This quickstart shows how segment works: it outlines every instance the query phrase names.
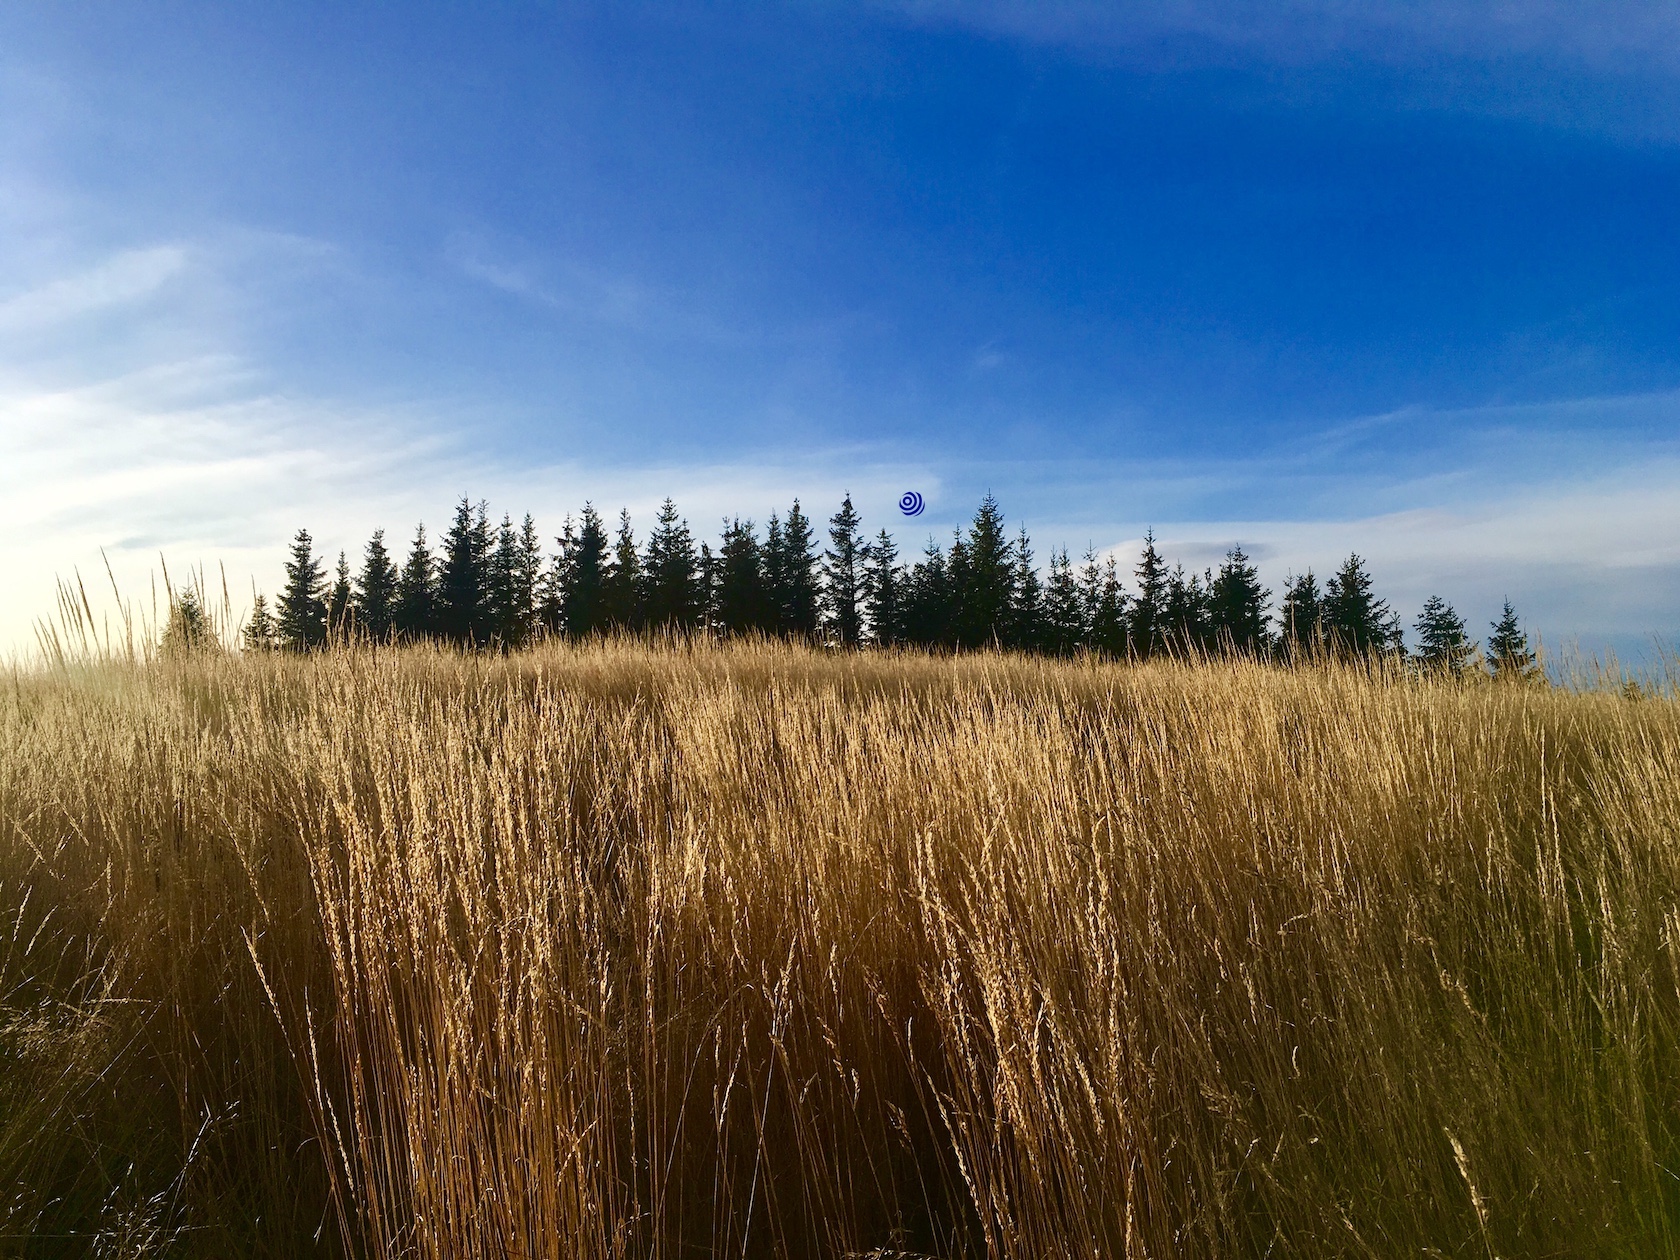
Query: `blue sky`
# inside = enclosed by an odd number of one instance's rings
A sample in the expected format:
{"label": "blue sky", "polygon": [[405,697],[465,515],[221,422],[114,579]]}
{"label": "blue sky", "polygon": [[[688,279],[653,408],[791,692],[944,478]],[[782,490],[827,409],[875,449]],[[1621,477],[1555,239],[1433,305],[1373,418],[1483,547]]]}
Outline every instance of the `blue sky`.
{"label": "blue sky", "polygon": [[[637,6],[18,5],[0,16],[0,558],[27,596],[0,613],[0,639],[22,641],[60,573],[101,571],[101,548],[132,592],[158,564],[226,566],[237,595],[276,586],[283,539],[301,523],[351,554],[376,524],[401,538],[466,491],[555,529],[585,498],[646,517],[667,492],[706,535],[725,511],[764,516],[797,494],[823,516],[849,487],[872,527],[891,525],[907,550],[958,523],[989,488],[1039,544],[1131,551],[1146,526],[1196,568],[1242,541],[1273,584],[1359,549],[1406,618],[1434,591],[1484,624],[1508,594],[1547,641],[1636,651],[1680,617],[1680,15],[1669,5],[1283,3],[1265,4],[838,4]],[[891,506],[910,487],[931,504],[913,525]]]}

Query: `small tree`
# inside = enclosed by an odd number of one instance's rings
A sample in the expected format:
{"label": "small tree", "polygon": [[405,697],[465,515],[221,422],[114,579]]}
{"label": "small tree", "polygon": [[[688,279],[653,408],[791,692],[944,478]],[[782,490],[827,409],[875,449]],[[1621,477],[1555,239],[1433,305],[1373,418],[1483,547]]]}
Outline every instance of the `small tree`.
{"label": "small tree", "polygon": [[1507,598],[1503,604],[1501,616],[1491,625],[1487,648],[1488,662],[1496,677],[1502,680],[1517,681],[1529,680],[1539,675],[1539,665],[1526,633],[1521,627],[1511,602]]}
{"label": "small tree", "polygon": [[311,535],[301,528],[293,540],[290,556],[284,567],[287,581],[279,601],[278,636],[283,646],[294,651],[305,651],[323,644],[326,636],[326,602],[324,598],[325,574],[320,562],[313,556]]}
{"label": "small tree", "polygon": [[1079,588],[1066,547],[1051,553],[1043,598],[1044,650],[1057,655],[1066,656],[1073,654],[1085,642],[1087,625]]}
{"label": "small tree", "polygon": [[1090,643],[1095,650],[1109,656],[1120,657],[1127,651],[1129,639],[1127,611],[1127,599],[1118,575],[1118,565],[1111,554],[1103,564],[1090,627]]}
{"label": "small tree", "polygon": [[1325,635],[1323,597],[1311,568],[1302,575],[1286,579],[1284,599],[1280,611],[1279,647],[1290,660],[1299,660],[1311,656],[1322,649]]}
{"label": "small tree", "polygon": [[1355,553],[1350,555],[1336,575],[1327,583],[1322,615],[1330,648],[1345,654],[1357,656],[1386,651],[1403,651],[1403,641],[1399,618],[1384,601],[1375,596],[1371,577],[1364,567],[1364,560]]}
{"label": "small tree", "polygon": [[[212,628],[196,589],[188,588],[172,599],[169,618],[161,645],[164,654],[174,656],[198,651],[214,645],[215,640]],[[267,617],[266,606],[263,611]]]}
{"label": "small tree", "polygon": [[435,562],[428,546],[424,523],[418,525],[415,536],[398,581],[395,625],[398,632],[410,642],[419,641],[436,631],[436,581]]}
{"label": "small tree", "polygon": [[611,566],[603,581],[601,613],[604,625],[621,630],[640,629],[645,623],[642,598],[643,586],[640,557],[633,532],[630,514],[626,508],[621,511]]}
{"label": "small tree", "polygon": [[1421,667],[1453,675],[1462,674],[1469,666],[1477,645],[1468,638],[1466,623],[1441,596],[1430,596],[1413,625],[1418,638],[1417,659]]}
{"label": "small tree", "polygon": [[765,580],[762,551],[752,521],[736,518],[725,522],[720,549],[715,560],[714,618],[720,634],[736,635],[767,630],[770,619],[769,595]]}
{"label": "small tree", "polygon": [[1134,572],[1138,592],[1132,599],[1128,627],[1131,647],[1139,656],[1148,657],[1164,650],[1170,624],[1168,606],[1170,577],[1164,560],[1158,552],[1152,530],[1146,532],[1143,551]]}
{"label": "small tree", "polygon": [[354,603],[356,620],[360,628],[375,641],[389,640],[396,626],[399,579],[395,566],[385,546],[382,530],[375,530],[365,549],[361,570],[356,583]]}
{"label": "small tree", "polygon": [[823,607],[825,628],[843,645],[855,646],[862,637],[863,558],[867,548],[860,531],[861,520],[847,492],[840,508],[831,518],[829,524],[830,548],[823,551]]}
{"label": "small tree", "polygon": [[1206,648],[1210,636],[1209,613],[1209,588],[1212,582],[1211,572],[1204,579],[1193,574],[1187,575],[1180,563],[1174,569],[1168,581],[1166,607],[1167,640],[1177,650],[1185,652]]}
{"label": "small tree", "polygon": [[330,635],[341,636],[349,632],[353,607],[352,585],[345,553],[341,551],[335,570],[335,578],[328,597],[326,618]]}
{"label": "small tree", "polygon": [[245,650],[251,652],[263,652],[272,651],[276,648],[278,635],[276,623],[271,613],[265,596],[260,593],[254,593],[252,613],[243,630],[242,641]]}
{"label": "small tree", "polygon": [[680,519],[673,501],[668,497],[660,508],[654,529],[650,533],[643,562],[644,609],[649,623],[657,628],[691,629],[697,622],[701,611],[697,555],[691,533],[685,520]]}
{"label": "small tree", "polygon": [[480,503],[476,512],[468,498],[463,496],[456,508],[454,519],[443,541],[443,553],[437,578],[435,624],[441,636],[459,645],[484,644],[491,638],[495,627],[491,607],[492,583],[490,571],[491,532],[488,522],[486,504]]}
{"label": "small tree", "polygon": [[899,565],[896,545],[887,530],[882,529],[867,549],[864,559],[863,594],[870,641],[877,646],[893,646],[903,641],[905,636],[904,571]]}
{"label": "small tree", "polygon": [[807,638],[815,637],[819,629],[821,607],[814,528],[795,499],[782,526],[781,585],[778,594],[785,631],[791,635]]}
{"label": "small tree", "polygon": [[1260,654],[1267,643],[1267,614],[1272,592],[1261,585],[1257,570],[1239,544],[1227,553],[1225,561],[1211,583],[1209,609],[1212,634],[1216,648],[1248,654]]}
{"label": "small tree", "polygon": [[1044,610],[1044,587],[1036,567],[1028,533],[1024,524],[1019,529],[1014,548],[1008,620],[1008,646],[1027,651],[1040,651],[1045,639]]}
{"label": "small tree", "polygon": [[580,638],[606,630],[610,623],[606,613],[604,588],[610,567],[609,541],[602,518],[590,503],[585,502],[579,527],[574,535],[569,523],[565,535],[558,540],[560,549],[552,572],[558,575],[557,587],[551,593],[557,604],[559,623],[569,637]]}

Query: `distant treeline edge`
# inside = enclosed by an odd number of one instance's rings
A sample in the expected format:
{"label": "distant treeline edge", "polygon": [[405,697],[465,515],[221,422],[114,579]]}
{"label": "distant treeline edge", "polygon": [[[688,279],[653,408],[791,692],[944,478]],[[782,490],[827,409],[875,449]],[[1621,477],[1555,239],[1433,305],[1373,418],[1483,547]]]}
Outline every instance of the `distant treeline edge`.
{"label": "distant treeline edge", "polygon": [[[906,565],[886,529],[868,539],[849,494],[828,522],[826,548],[796,499],[784,517],[772,514],[762,537],[752,520],[726,519],[718,547],[699,542],[667,498],[644,544],[638,545],[627,509],[612,536],[598,511],[587,503],[546,557],[533,520],[491,522],[486,504],[463,497],[436,553],[421,525],[400,564],[376,530],[354,575],[343,553],[330,577],[307,529],[297,531],[285,566],[286,586],[272,605],[259,593],[241,638],[247,650],[311,650],[352,635],[380,642],[440,640],[465,647],[511,650],[552,635],[580,638],[602,633],[659,631],[792,637],[847,647],[1003,648],[1057,655],[1152,656],[1171,653],[1237,653],[1291,660],[1312,655],[1407,655],[1400,618],[1375,591],[1364,561],[1353,553],[1322,586],[1311,570],[1288,579],[1278,606],[1240,545],[1217,568],[1191,574],[1163,559],[1150,532],[1126,587],[1114,560],[1053,550],[1041,573],[1024,526],[1010,538],[997,500],[987,494],[967,529]],[[1422,606],[1411,661],[1458,673],[1485,668],[1502,677],[1532,677],[1538,670],[1534,652],[1508,600],[1482,649],[1449,603],[1435,595]],[[191,637],[202,621],[190,594],[172,616],[172,634]]]}

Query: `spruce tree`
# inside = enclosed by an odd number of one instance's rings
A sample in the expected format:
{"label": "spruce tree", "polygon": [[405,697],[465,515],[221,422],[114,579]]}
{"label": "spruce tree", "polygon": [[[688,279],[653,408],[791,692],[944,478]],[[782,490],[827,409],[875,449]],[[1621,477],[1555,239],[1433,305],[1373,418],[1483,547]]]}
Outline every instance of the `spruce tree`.
{"label": "spruce tree", "polygon": [[180,656],[190,654],[215,645],[215,635],[196,588],[189,588],[171,595],[168,620],[160,647],[165,656]]}
{"label": "spruce tree", "polygon": [[489,530],[483,503],[475,514],[472,504],[464,495],[456,508],[451,528],[445,536],[436,592],[436,626],[442,638],[459,645],[485,644],[493,625],[490,603]]}
{"label": "spruce tree", "polygon": [[390,640],[396,625],[399,580],[395,566],[385,546],[382,530],[375,530],[364,551],[363,563],[356,582],[354,603],[357,625],[375,642]]}
{"label": "spruce tree", "polygon": [[514,625],[517,643],[523,646],[536,642],[541,626],[539,605],[542,567],[542,548],[533,517],[528,512],[523,518],[519,533],[514,588],[516,611]]}
{"label": "spruce tree", "polygon": [[953,612],[952,583],[949,563],[935,541],[930,537],[922,558],[911,569],[905,581],[904,616],[905,641],[927,647],[951,646],[953,642]]}
{"label": "spruce tree", "polygon": [[764,575],[762,551],[752,521],[736,518],[725,522],[716,563],[716,581],[714,601],[714,615],[720,634],[737,635],[766,631],[770,621],[770,598]]}
{"label": "spruce tree", "polygon": [[509,515],[505,514],[494,536],[494,545],[490,554],[486,595],[489,633],[487,640],[505,649],[516,648],[522,644],[528,619],[523,603],[522,581],[524,568],[523,547]]}
{"label": "spruce tree", "polygon": [[1078,573],[1077,586],[1081,605],[1084,630],[1083,646],[1096,650],[1095,631],[1103,594],[1104,572],[1093,544],[1088,542]]}
{"label": "spruce tree", "polygon": [[645,616],[654,628],[690,629],[697,623],[701,609],[697,557],[691,533],[686,521],[680,520],[674,502],[668,497],[661,506],[647,544],[643,564]]}
{"label": "spruce tree", "polygon": [[1332,650],[1352,656],[1403,650],[1403,641],[1398,617],[1385,602],[1374,595],[1372,579],[1365,569],[1363,559],[1352,553],[1336,575],[1327,583],[1323,608],[1326,637]]}
{"label": "spruce tree", "polygon": [[566,536],[560,540],[560,557],[565,578],[558,595],[560,617],[567,635],[579,638],[602,632],[611,624],[606,612],[606,584],[610,568],[609,541],[603,520],[590,503],[586,502],[575,538],[568,523]]}
{"label": "spruce tree", "polygon": [[1509,681],[1524,681],[1538,676],[1539,668],[1536,655],[1531,648],[1527,634],[1522,630],[1516,613],[1510,601],[1505,599],[1499,619],[1491,624],[1487,648],[1488,662],[1497,678]]}
{"label": "spruce tree", "polygon": [[408,642],[417,642],[436,632],[436,581],[435,562],[429,548],[423,523],[418,525],[414,539],[398,580],[396,612],[396,627],[399,634]]}
{"label": "spruce tree", "polygon": [[1015,572],[1015,556],[1004,529],[1004,517],[994,495],[986,493],[969,528],[967,539],[953,546],[951,566],[953,592],[957,602],[957,639],[959,646],[976,647],[1007,643],[1011,636],[1011,609]]}
{"label": "spruce tree", "polygon": [[1063,548],[1051,553],[1044,589],[1043,606],[1044,631],[1042,641],[1043,650],[1058,656],[1071,656],[1085,643],[1088,623],[1078,583],[1067,550]]}
{"label": "spruce tree", "polygon": [[1128,628],[1130,645],[1139,656],[1146,658],[1164,650],[1170,622],[1167,605],[1170,578],[1166,565],[1156,547],[1154,535],[1151,529],[1145,534],[1144,548],[1134,572],[1138,592],[1132,599]]}
{"label": "spruce tree", "polygon": [[350,574],[345,554],[341,551],[336,565],[335,576],[328,599],[326,617],[330,636],[344,636],[351,632],[351,617],[353,610],[353,595]]}
{"label": "spruce tree", "polygon": [[799,501],[795,499],[782,526],[781,588],[779,593],[785,632],[800,638],[814,638],[819,631],[821,607],[814,528],[802,511]]}
{"label": "spruce tree", "polygon": [[1120,657],[1127,653],[1129,642],[1129,627],[1127,613],[1127,599],[1118,575],[1118,565],[1111,554],[1103,564],[1090,626],[1090,642],[1093,649],[1107,656]]}
{"label": "spruce tree", "polygon": [[1325,647],[1326,628],[1324,622],[1323,598],[1312,570],[1308,568],[1303,575],[1286,579],[1284,597],[1280,611],[1279,647],[1290,660],[1308,659]]}
{"label": "spruce tree", "polygon": [[1179,563],[1168,578],[1166,604],[1167,638],[1172,650],[1189,654],[1204,650],[1209,640],[1209,603],[1207,586],[1211,585],[1211,573],[1206,582],[1194,574],[1187,575]]}
{"label": "spruce tree", "polygon": [[1414,624],[1414,628],[1418,637],[1417,660],[1422,667],[1453,675],[1465,673],[1478,646],[1468,638],[1466,623],[1442,597],[1435,595],[1427,599]]}
{"label": "spruce tree", "polygon": [[263,594],[255,592],[251,616],[241,633],[244,650],[251,652],[273,651],[277,646],[278,630],[276,623],[270,612],[266,598]]}
{"label": "spruce tree", "polygon": [[312,554],[312,539],[307,530],[300,529],[294,539],[290,556],[285,565],[286,584],[279,601],[278,630],[281,644],[292,651],[303,651],[322,645],[326,636],[325,574],[321,564]]}
{"label": "spruce tree", "polygon": [[772,512],[768,522],[765,540],[761,549],[761,559],[767,598],[765,629],[768,634],[778,635],[787,633],[789,629],[786,612],[789,601],[788,557],[785,537],[779,514]]}
{"label": "spruce tree", "polygon": [[697,566],[698,580],[698,624],[709,634],[716,635],[717,628],[716,606],[719,558],[706,540],[699,545]]}
{"label": "spruce tree", "polygon": [[1260,655],[1267,645],[1267,612],[1272,592],[1261,585],[1257,570],[1239,544],[1231,549],[1211,585],[1209,610],[1214,646],[1220,650],[1233,650],[1242,654]]}
{"label": "spruce tree", "polygon": [[604,578],[602,590],[602,612],[603,624],[619,630],[638,630],[646,626],[642,597],[643,583],[640,556],[636,544],[628,508],[621,511],[614,547],[613,562]]}
{"label": "spruce tree", "polygon": [[1008,616],[1008,645],[1021,651],[1040,651],[1047,637],[1044,619],[1044,588],[1036,567],[1028,533],[1024,524],[1019,529],[1013,550],[1013,568]]}
{"label": "spruce tree", "polygon": [[863,581],[863,596],[870,642],[876,646],[891,647],[903,642],[905,637],[905,574],[898,562],[898,552],[891,535],[883,528],[866,550]]}
{"label": "spruce tree", "polygon": [[829,524],[830,548],[825,549],[823,557],[823,620],[828,633],[845,646],[856,646],[862,638],[863,621],[862,592],[864,555],[867,548],[860,531],[860,518],[847,491],[841,506],[831,518]]}

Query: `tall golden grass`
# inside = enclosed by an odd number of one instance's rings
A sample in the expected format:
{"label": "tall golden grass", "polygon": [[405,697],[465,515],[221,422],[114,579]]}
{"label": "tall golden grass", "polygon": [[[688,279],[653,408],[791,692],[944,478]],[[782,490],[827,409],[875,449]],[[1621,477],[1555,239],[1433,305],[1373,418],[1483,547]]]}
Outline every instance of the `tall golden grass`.
{"label": "tall golden grass", "polygon": [[0,702],[0,1245],[13,1254],[494,1257],[885,1256],[1654,1256],[1680,1248],[1680,718],[1670,700],[1401,678],[1379,670],[836,655],[783,646],[597,644],[488,659],[420,649],[241,658],[213,651],[15,671]]}

